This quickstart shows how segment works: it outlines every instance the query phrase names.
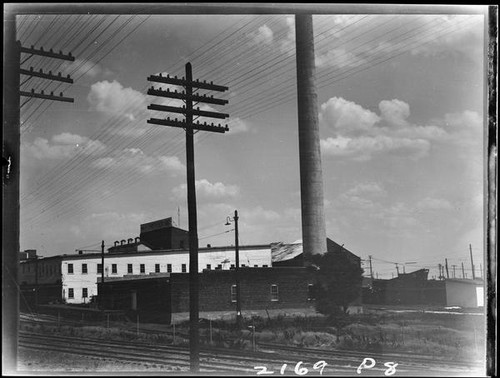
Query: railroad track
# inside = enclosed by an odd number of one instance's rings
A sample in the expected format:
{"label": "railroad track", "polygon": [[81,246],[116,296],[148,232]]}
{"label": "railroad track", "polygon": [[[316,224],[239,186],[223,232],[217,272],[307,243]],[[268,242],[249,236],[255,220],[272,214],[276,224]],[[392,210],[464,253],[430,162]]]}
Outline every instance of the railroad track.
{"label": "railroad track", "polygon": [[[23,348],[76,354],[82,356],[97,358],[164,366],[170,369],[174,367],[183,371],[189,370],[189,349],[175,346],[159,346],[143,343],[126,343],[122,341],[118,342],[99,339],[86,339],[64,336],[58,336],[20,332],[19,337],[19,346]],[[287,357],[259,353],[253,353],[215,349],[203,349],[200,353],[200,372],[212,373],[250,375],[256,375],[256,366],[264,366],[271,370],[286,364],[293,367],[298,362]],[[345,373],[347,369],[352,372],[351,368],[337,369],[337,371]]]}

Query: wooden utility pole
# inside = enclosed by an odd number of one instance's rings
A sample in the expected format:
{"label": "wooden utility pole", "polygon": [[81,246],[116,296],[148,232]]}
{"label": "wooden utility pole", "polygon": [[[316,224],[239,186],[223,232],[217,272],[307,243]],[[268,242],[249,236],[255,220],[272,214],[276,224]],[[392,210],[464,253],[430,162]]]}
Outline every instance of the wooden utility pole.
{"label": "wooden utility pole", "polygon": [[236,294],[237,296],[236,301],[237,323],[239,329],[241,326],[241,320],[242,316],[241,311],[241,293],[240,288],[239,265],[239,239],[238,222],[239,218],[238,213],[235,209],[234,215],[235,229],[235,262],[236,288]]}
{"label": "wooden utility pole", "polygon": [[372,261],[372,257],[373,256],[369,255],[369,259],[370,275],[370,276],[373,281],[374,275],[373,277]]}
{"label": "wooden utility pole", "polygon": [[462,261],[461,265],[462,269],[462,276],[464,280],[465,278],[465,274],[464,265]]}
{"label": "wooden utility pole", "polygon": [[447,258],[445,258],[445,263],[446,273],[446,277],[447,279],[451,278],[449,276],[448,261]]}
{"label": "wooden utility pole", "polygon": [[472,249],[471,244],[469,244],[470,254],[471,263],[472,273],[472,279],[475,279],[475,269],[473,260]]}
{"label": "wooden utility pole", "polygon": [[[21,91],[21,75],[71,83],[71,78],[43,72],[43,68],[36,72],[31,66],[29,70],[21,68],[21,64],[36,55],[74,61],[74,57],[49,50],[22,47],[20,42],[16,40],[16,13],[5,11],[4,16],[4,68],[3,75],[4,81],[3,96],[4,100],[3,111],[2,177],[2,226],[2,303],[3,309],[7,309],[2,318],[2,372],[12,372],[17,370],[17,352],[19,315],[18,272],[20,245],[19,241],[20,229],[19,213],[20,209],[19,189],[20,183],[20,110],[23,105],[20,100],[20,96],[70,102],[74,100],[61,96],[54,96],[53,93],[47,94],[43,92],[37,93],[33,89],[29,92]],[[21,53],[30,55],[21,63]]]}
{"label": "wooden utility pole", "polygon": [[455,279],[456,278],[455,271],[456,265],[452,265],[453,271],[453,278]]}
{"label": "wooden utility pole", "polygon": [[224,119],[230,116],[227,114],[197,109],[193,109],[193,102],[220,105],[228,104],[227,100],[213,98],[206,95],[193,95],[193,88],[222,92],[227,91],[227,87],[192,79],[192,64],[188,62],[185,66],[186,79],[180,78],[160,75],[152,75],[148,77],[148,81],[184,87],[185,92],[174,91],[152,88],[147,91],[148,95],[179,99],[184,100],[186,105],[181,108],[171,106],[152,104],[147,107],[151,110],[162,111],[184,114],[186,120],[182,121],[168,118],[164,119],[150,118],[147,122],[153,124],[165,126],[179,127],[185,129],[186,133],[187,196],[188,207],[189,241],[190,258],[189,269],[190,325],[190,366],[191,372],[199,372],[199,288],[198,265],[198,241],[194,154],[194,130],[199,130],[223,133],[227,132],[229,127],[225,126],[197,122],[193,123],[193,116],[197,116]]}

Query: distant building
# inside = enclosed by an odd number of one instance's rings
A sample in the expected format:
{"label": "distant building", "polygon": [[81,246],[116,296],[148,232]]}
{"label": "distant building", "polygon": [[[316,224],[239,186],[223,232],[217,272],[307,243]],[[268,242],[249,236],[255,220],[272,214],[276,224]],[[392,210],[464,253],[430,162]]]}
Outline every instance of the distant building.
{"label": "distant building", "polygon": [[[189,275],[181,273],[168,273],[150,277],[127,276],[105,280],[104,284],[99,282],[99,291],[103,293],[103,302],[108,310],[121,310],[126,312],[130,315],[139,315],[141,319],[170,322],[171,318],[176,315],[189,312]],[[241,308],[243,316],[251,311],[260,310],[277,310],[313,308],[313,299],[310,292],[310,288],[314,281],[311,270],[301,267],[271,268],[244,268],[239,269]],[[199,298],[199,312],[211,312],[236,313],[236,298],[235,271],[206,270],[199,274],[200,289]]]}

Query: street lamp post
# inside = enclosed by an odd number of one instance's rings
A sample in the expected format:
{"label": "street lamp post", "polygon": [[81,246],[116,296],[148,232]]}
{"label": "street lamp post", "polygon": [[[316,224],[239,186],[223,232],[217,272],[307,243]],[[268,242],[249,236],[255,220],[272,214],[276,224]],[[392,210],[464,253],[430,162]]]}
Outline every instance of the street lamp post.
{"label": "street lamp post", "polygon": [[[236,292],[236,319],[238,327],[242,326],[241,325],[241,304],[240,292],[239,269],[239,247],[238,224],[238,219],[239,219],[237,210],[235,210],[233,219],[235,224],[235,270]],[[226,220],[226,225],[231,225],[231,217],[228,216]]]}

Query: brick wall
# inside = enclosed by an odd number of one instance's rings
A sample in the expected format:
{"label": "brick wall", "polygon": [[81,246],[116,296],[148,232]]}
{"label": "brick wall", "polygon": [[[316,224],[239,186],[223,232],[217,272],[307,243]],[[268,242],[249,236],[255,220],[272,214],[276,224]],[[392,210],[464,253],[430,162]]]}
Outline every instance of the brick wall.
{"label": "brick wall", "polygon": [[[305,268],[290,268],[240,268],[241,306],[242,311],[249,310],[277,309],[288,308],[302,308],[307,307],[312,304],[308,299],[308,284],[314,283],[311,275]],[[236,310],[236,303],[231,301],[231,286],[235,284],[235,270],[229,271],[206,271],[201,274],[199,279],[200,285],[200,311],[221,311]],[[172,274],[170,280],[172,313],[189,311],[189,274]],[[274,283],[278,288],[278,301],[271,301],[271,287]]]}

